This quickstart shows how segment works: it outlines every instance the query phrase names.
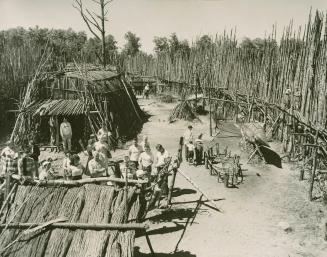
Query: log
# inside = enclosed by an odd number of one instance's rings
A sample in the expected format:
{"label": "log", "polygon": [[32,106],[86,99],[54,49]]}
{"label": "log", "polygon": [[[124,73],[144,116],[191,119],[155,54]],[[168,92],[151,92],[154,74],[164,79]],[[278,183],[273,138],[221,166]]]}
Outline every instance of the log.
{"label": "log", "polygon": [[[312,193],[313,191],[314,181],[316,172],[317,164],[317,152],[318,148],[316,146],[313,151],[313,162],[311,174],[309,190],[309,200],[312,201],[313,199]],[[319,131],[317,129],[316,133],[315,144],[317,144],[318,136]]]}
{"label": "log", "polygon": [[[100,177],[98,178],[88,178],[77,180],[72,181],[68,180],[50,180],[46,181],[34,180],[27,180],[26,183],[38,185],[43,186],[57,186],[61,185],[70,186],[78,186],[91,183],[106,182],[126,183],[125,179],[121,178],[104,177]],[[133,185],[141,184],[145,184],[148,182],[144,180],[128,180],[128,184],[135,184]],[[21,180],[21,176],[17,175],[12,175],[12,179],[20,181]]]}
{"label": "log", "polygon": [[[47,225],[47,228],[55,229],[58,228],[65,229],[69,229],[76,230],[74,229],[93,230],[144,230],[148,229],[148,225],[139,223],[115,224],[117,223],[75,223],[57,222],[59,223],[54,223]],[[44,223],[11,223],[7,224],[0,224],[0,228],[15,229],[24,229],[29,228],[27,229],[38,227],[44,225]]]}
{"label": "log", "polygon": [[218,208],[213,200],[210,199],[207,194],[202,191],[204,190],[201,190],[199,186],[184,173],[180,170],[178,170],[181,175],[196,189],[212,204],[215,208],[221,212],[224,212]]}
{"label": "log", "polygon": [[15,184],[12,188],[8,195],[7,196],[1,207],[0,211],[0,215],[1,217],[2,213],[4,210],[7,204],[8,204],[11,197],[14,193],[18,185],[19,184]]}

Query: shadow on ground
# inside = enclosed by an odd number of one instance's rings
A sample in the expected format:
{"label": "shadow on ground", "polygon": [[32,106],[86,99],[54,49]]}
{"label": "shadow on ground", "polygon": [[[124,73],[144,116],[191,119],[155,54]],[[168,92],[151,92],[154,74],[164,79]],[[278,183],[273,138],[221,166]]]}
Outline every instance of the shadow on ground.
{"label": "shadow on ground", "polygon": [[189,194],[193,194],[197,193],[197,191],[192,189],[182,188],[184,189],[178,188],[174,188],[173,193],[173,197],[177,197],[183,195]]}
{"label": "shadow on ground", "polygon": [[192,208],[178,208],[174,209],[168,209],[161,212],[160,214],[149,218],[150,221],[155,222],[166,222],[176,220],[181,220],[189,218],[193,216],[195,214],[193,213],[194,209]]}
{"label": "shadow on ground", "polygon": [[[187,251],[179,251],[181,252],[171,253],[155,253],[155,256],[158,257],[195,257],[197,256]],[[139,247],[135,247],[134,250],[134,256],[137,257],[151,257],[154,256],[150,253],[143,253],[139,252]]]}

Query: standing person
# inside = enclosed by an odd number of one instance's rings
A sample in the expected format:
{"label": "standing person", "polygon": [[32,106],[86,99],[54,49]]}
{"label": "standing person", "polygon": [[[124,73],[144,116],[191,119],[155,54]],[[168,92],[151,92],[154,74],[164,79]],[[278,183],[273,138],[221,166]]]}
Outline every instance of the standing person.
{"label": "standing person", "polygon": [[193,129],[192,125],[189,125],[187,129],[184,133],[183,136],[184,141],[185,157],[186,161],[188,157],[188,149],[187,145],[189,141],[193,141],[194,138],[193,133]]}
{"label": "standing person", "polygon": [[89,172],[89,165],[88,165],[90,161],[94,158],[93,153],[93,151],[94,145],[96,141],[96,137],[93,133],[92,135],[91,133],[90,138],[88,141],[87,147],[86,152],[87,150],[88,159],[86,165],[86,172],[85,170],[86,175],[90,175]]}
{"label": "standing person", "polygon": [[143,150],[144,151],[145,151],[145,147],[146,145],[150,147],[150,142],[149,144],[148,136],[144,136],[143,139],[143,140],[140,145],[141,145],[141,146]]}
{"label": "standing person", "polygon": [[50,134],[50,145],[53,145],[51,146],[55,145],[56,137],[56,129],[54,116],[50,116],[49,120]]}
{"label": "standing person", "polygon": [[108,145],[110,141],[109,138],[112,134],[107,128],[107,121],[104,121],[102,124],[102,125],[97,134],[98,141],[102,142],[106,142]]}
{"label": "standing person", "polygon": [[155,166],[157,169],[157,174],[154,175],[156,175],[163,169],[167,162],[170,156],[169,152],[165,149],[164,148],[161,144],[157,144],[156,147],[157,152],[155,162]]}
{"label": "standing person", "polygon": [[154,156],[151,150],[149,145],[145,145],[144,150],[145,151],[141,153],[139,157],[139,165],[141,169],[147,173],[147,177],[149,178],[151,177],[152,167],[152,166],[154,162]]}
{"label": "standing person", "polygon": [[146,97],[144,98],[149,99],[149,97],[150,87],[148,83],[147,83],[144,89],[144,94],[143,98]]}
{"label": "standing person", "polygon": [[108,171],[109,165],[108,166],[109,158],[111,158],[111,155],[108,144],[104,141],[98,141],[94,143],[94,151],[100,152],[99,153],[99,157],[101,161],[106,169],[106,175],[110,174],[109,173],[109,169]]}
{"label": "standing person", "polygon": [[136,170],[138,168],[138,164],[139,158],[140,155],[143,150],[141,146],[138,144],[138,140],[136,137],[133,141],[133,144],[130,146],[128,151],[130,160],[135,166]]}
{"label": "standing person", "polygon": [[195,140],[195,145],[194,154],[195,152],[194,160],[194,164],[195,166],[198,165],[202,164],[204,157],[203,150],[203,146],[202,135],[200,135],[198,139]]}
{"label": "standing person", "polygon": [[194,145],[192,140],[191,140],[187,143],[188,155],[186,160],[191,164],[191,162],[192,164],[195,156],[195,145]]}
{"label": "standing person", "polygon": [[38,146],[34,140],[31,140],[30,143],[30,154],[29,152],[30,157],[34,159],[36,170],[36,175],[38,178],[38,174],[39,162],[40,150]]}
{"label": "standing person", "polygon": [[20,152],[21,156],[18,160],[18,174],[22,176],[23,177],[32,178],[36,178],[36,171],[35,162],[33,158],[29,157],[26,151],[24,152]]}
{"label": "standing person", "polygon": [[126,178],[126,174],[127,174],[127,178],[130,179],[134,179],[136,176],[136,171],[135,169],[131,169],[130,164],[129,156],[127,155],[125,155],[123,161],[120,165],[120,169],[124,178]]}
{"label": "standing person", "polygon": [[[168,185],[168,169],[167,165],[169,164],[170,158],[169,152],[167,150],[166,151],[162,145],[158,144],[156,147],[157,151],[158,151],[156,157],[156,163],[157,173],[155,177],[157,178],[157,183],[158,183],[157,187],[160,192],[159,197],[162,195],[166,198],[168,195],[168,190],[169,192]],[[167,166],[167,170],[163,170],[165,166],[166,168]]]}
{"label": "standing person", "polygon": [[68,122],[66,118],[64,118],[64,119],[60,126],[60,134],[62,138],[63,142],[63,146],[64,150],[67,150],[71,151],[71,147],[72,131],[71,124]]}

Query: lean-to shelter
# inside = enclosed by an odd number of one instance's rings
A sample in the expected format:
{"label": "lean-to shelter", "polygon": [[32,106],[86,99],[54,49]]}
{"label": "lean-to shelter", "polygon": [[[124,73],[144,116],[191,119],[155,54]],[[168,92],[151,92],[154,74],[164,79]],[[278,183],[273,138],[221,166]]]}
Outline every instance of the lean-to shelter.
{"label": "lean-to shelter", "polygon": [[22,143],[33,130],[39,130],[39,141],[43,144],[50,141],[50,129],[49,122],[51,118],[55,128],[55,144],[58,145],[60,141],[59,130],[59,126],[65,116],[71,124],[73,132],[73,145],[81,140],[85,142],[90,134],[95,133],[101,126],[105,122],[112,133],[114,139],[124,139],[133,137],[141,128],[145,119],[145,115],[138,105],[136,98],[131,87],[126,81],[122,75],[112,71],[106,70],[83,68],[76,65],[76,69],[67,69],[63,71],[43,74],[28,85],[23,103],[21,105],[15,127],[12,134],[12,139],[17,143]]}

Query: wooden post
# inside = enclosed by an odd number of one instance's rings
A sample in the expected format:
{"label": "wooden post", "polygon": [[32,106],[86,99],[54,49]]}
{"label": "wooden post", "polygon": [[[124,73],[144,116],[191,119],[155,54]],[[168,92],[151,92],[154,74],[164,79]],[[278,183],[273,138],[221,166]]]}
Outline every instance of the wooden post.
{"label": "wooden post", "polygon": [[126,166],[125,173],[125,221],[127,224],[128,220],[128,170]]}
{"label": "wooden post", "polygon": [[151,254],[152,257],[155,257],[155,254],[150,240],[149,236],[146,232],[145,230],[145,235],[147,243],[149,247]]}
{"label": "wooden post", "polygon": [[[318,147],[314,147],[313,152],[313,160],[311,176],[310,180],[309,195],[309,200],[312,201],[313,199],[312,193],[313,189],[314,182],[316,170],[317,164],[317,153]],[[315,140],[315,144],[317,144],[318,139],[318,135],[319,131],[317,128],[316,133]]]}
{"label": "wooden post", "polygon": [[235,106],[235,122],[237,122],[238,112],[238,95],[236,91],[235,103],[236,101]]}
{"label": "wooden post", "polygon": [[176,177],[177,172],[177,168],[173,168],[173,172],[172,177],[173,175],[172,179],[171,184],[169,188],[168,199],[168,205],[170,205],[171,204],[172,196],[173,191]]}
{"label": "wooden post", "polygon": [[212,136],[212,114],[211,99],[211,92],[209,89],[209,122],[210,130],[209,128],[210,136]]}
{"label": "wooden post", "polygon": [[58,148],[59,151],[60,147],[60,128],[58,116],[54,116],[55,127],[56,133],[56,139],[55,144]]}

